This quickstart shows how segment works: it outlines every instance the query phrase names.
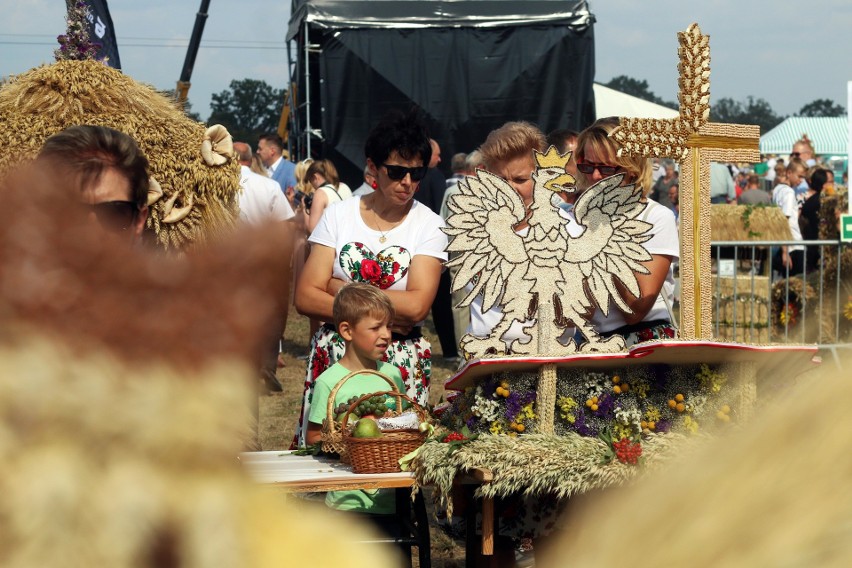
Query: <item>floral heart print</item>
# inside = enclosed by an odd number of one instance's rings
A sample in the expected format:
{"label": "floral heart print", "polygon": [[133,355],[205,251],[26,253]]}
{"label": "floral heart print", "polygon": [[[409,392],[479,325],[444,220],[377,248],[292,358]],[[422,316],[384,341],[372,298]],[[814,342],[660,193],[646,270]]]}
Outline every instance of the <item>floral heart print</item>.
{"label": "floral heart print", "polygon": [[387,289],[407,274],[411,260],[411,253],[403,247],[397,246],[390,246],[375,254],[362,243],[352,242],[343,246],[339,256],[339,263],[344,272],[348,273],[352,281],[369,283],[382,289]]}

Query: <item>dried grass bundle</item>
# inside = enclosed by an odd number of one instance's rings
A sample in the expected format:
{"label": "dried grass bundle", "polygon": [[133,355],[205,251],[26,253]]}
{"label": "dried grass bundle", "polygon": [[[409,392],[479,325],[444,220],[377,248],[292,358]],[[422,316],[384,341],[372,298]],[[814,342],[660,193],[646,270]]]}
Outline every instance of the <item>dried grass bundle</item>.
{"label": "dried grass bundle", "polygon": [[466,471],[475,468],[486,468],[494,474],[494,481],[477,488],[477,496],[504,497],[520,493],[533,497],[551,495],[563,498],[597,489],[625,484],[640,475],[655,471],[664,463],[682,454],[705,437],[701,436],[688,437],[675,433],[652,435],[643,441],[643,468],[627,465],[615,459],[606,463],[608,445],[601,439],[569,433],[563,435],[531,434],[515,437],[504,435],[482,435],[449,454],[447,444],[425,443],[412,465],[419,485],[436,485],[436,495],[445,507],[451,509],[450,497],[454,478]]}
{"label": "dried grass bundle", "polygon": [[[601,495],[573,513],[573,521],[551,557],[540,558],[537,549],[536,565],[560,566],[567,557],[576,566],[614,566],[623,564],[628,555],[632,564],[652,566],[733,566],[846,567],[852,562],[852,492],[847,489],[852,470],[852,453],[845,450],[852,441],[852,416],[846,404],[837,402],[837,395],[848,390],[848,376],[825,367],[819,375],[804,381],[736,435],[720,438],[693,455],[691,460],[677,463],[616,494]],[[618,535],[612,546],[595,546],[603,535]]]}
{"label": "dried grass bundle", "polygon": [[780,208],[772,206],[727,205],[722,204],[711,206],[711,220],[712,240],[717,241],[774,240],[791,240],[792,238],[787,220]]}
{"label": "dried grass bundle", "polygon": [[[254,423],[251,408],[255,403],[255,356],[283,299],[280,289],[290,260],[281,255],[283,234],[272,231],[235,235],[225,243],[212,242],[178,258],[129,249],[126,243],[112,242],[88,222],[66,186],[48,172],[28,168],[3,180],[0,214],[0,450],[5,460],[0,472],[0,563],[4,568],[115,567],[168,567],[387,566],[395,561],[382,551],[362,549],[352,541],[373,538],[362,528],[273,497],[244,478],[237,456]],[[351,538],[330,541],[325,531]]]}
{"label": "dried grass bundle", "polygon": [[[17,76],[0,88],[0,176],[25,160],[35,157],[47,137],[73,125],[88,124],[107,126],[123,132],[135,139],[150,163],[150,173],[162,187],[164,196],[151,206],[147,226],[156,236],[156,240],[163,248],[181,250],[217,234],[224,234],[235,225],[236,197],[239,186],[239,166],[233,159],[221,166],[208,166],[202,158],[200,151],[205,132],[205,126],[188,118],[172,101],[149,86],[138,83],[118,71],[96,61],[62,61],[39,67]],[[173,224],[164,221],[170,207],[181,207],[193,203],[188,215]]]}

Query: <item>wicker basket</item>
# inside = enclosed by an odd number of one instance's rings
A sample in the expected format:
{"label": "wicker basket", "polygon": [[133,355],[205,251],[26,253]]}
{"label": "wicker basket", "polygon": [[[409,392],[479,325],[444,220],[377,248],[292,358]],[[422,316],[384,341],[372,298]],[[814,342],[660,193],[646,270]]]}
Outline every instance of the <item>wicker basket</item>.
{"label": "wicker basket", "polygon": [[402,414],[402,399],[407,400],[417,413],[420,422],[425,422],[427,418],[425,410],[409,397],[396,390],[377,392],[366,394],[353,403],[342,420],[341,427],[344,433],[344,441],[348,455],[354,473],[387,473],[400,471],[399,459],[415,450],[423,444],[427,434],[416,429],[382,430],[382,436],[374,438],[357,438],[351,435],[351,429],[347,429],[347,424],[350,413],[360,403],[374,396],[385,395],[394,396],[397,400],[395,415]]}
{"label": "wicker basket", "polygon": [[[344,434],[346,423],[345,419],[348,418],[349,412],[345,414],[343,426],[335,421],[334,404],[338,391],[346,381],[355,376],[369,374],[379,376],[389,384],[393,394],[401,395],[395,382],[385,374],[370,370],[348,372],[333,388],[328,397],[326,417],[322,422],[321,433],[322,451],[339,454],[343,463],[348,463],[348,451],[344,439]],[[402,406],[399,402],[398,408]]]}

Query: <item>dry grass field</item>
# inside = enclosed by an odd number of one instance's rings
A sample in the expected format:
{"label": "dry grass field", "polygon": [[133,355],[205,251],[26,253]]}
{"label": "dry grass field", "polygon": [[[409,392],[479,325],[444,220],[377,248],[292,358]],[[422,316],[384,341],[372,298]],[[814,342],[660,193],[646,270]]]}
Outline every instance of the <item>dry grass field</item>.
{"label": "dry grass field", "polygon": [[[289,316],[283,350],[284,367],[278,369],[277,375],[284,388],[283,392],[259,397],[259,442],[263,450],[288,449],[295,431],[306,371],[306,361],[297,357],[307,354],[309,342],[308,320],[292,310]],[[432,566],[436,568],[456,568],[464,565],[464,548],[449,538],[433,524],[431,531]],[[431,400],[433,404],[441,400],[444,393],[443,385],[456,369],[444,361],[439,343],[429,319],[423,331],[432,343],[433,361],[431,390]],[[427,504],[429,499],[427,488]],[[415,553],[415,567],[417,562]]]}

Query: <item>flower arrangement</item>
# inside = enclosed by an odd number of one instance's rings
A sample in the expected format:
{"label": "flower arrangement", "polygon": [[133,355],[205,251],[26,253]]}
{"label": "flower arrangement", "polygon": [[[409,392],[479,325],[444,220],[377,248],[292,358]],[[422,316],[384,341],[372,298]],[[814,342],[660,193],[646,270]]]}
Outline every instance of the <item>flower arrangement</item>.
{"label": "flower arrangement", "polygon": [[475,387],[471,387],[451,401],[449,408],[442,413],[442,425],[449,430],[466,434],[475,433],[507,434],[513,436],[531,430],[537,417],[535,408],[536,398],[535,386],[536,382],[534,375],[525,375],[511,379],[500,376],[492,376]]}
{"label": "flower arrangement", "polygon": [[784,337],[802,320],[802,312],[807,303],[807,317],[818,317],[814,307],[818,305],[817,294],[812,285],[804,281],[799,277],[791,277],[787,279],[782,279],[773,284],[772,293],[772,309],[771,316],[773,336]]}
{"label": "flower arrangement", "polygon": [[66,23],[67,27],[66,34],[56,37],[60,46],[54,50],[54,56],[57,61],[68,60],[96,60],[100,45],[91,41],[88,26],[93,17],[86,2],[78,1],[69,4]]}
{"label": "flower arrangement", "polygon": [[[653,365],[624,367],[615,371],[559,370],[556,391],[554,430],[556,434],[600,438],[611,450],[607,457],[631,465],[637,464],[642,453],[642,441],[648,436],[676,431],[693,434],[730,424],[738,415],[732,408],[733,397],[727,375],[718,368],[702,365]],[[451,432],[459,432],[464,438],[476,433],[513,436],[538,431],[537,417],[536,376],[533,372],[495,375],[454,398],[441,417],[442,426]]]}

